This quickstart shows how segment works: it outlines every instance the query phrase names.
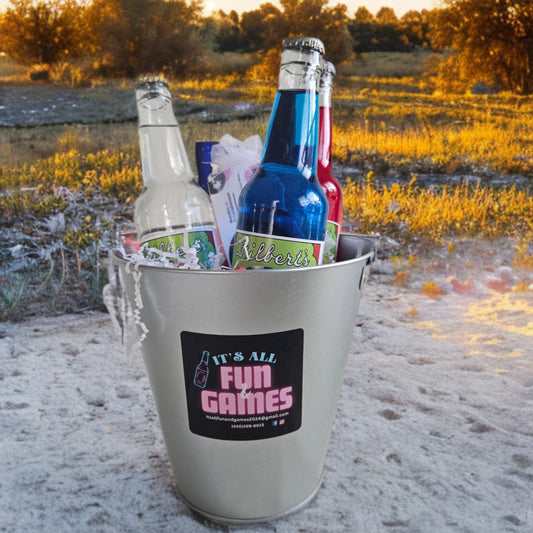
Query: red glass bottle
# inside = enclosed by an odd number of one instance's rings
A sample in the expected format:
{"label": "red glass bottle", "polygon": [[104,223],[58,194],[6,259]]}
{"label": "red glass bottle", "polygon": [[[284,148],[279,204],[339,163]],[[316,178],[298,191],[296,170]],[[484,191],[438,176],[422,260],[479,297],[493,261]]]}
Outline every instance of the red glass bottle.
{"label": "red glass bottle", "polygon": [[322,72],[319,87],[319,117],[320,121],[319,130],[317,173],[318,179],[328,200],[329,205],[324,254],[324,262],[329,263],[335,260],[339,235],[342,230],[343,216],[343,202],[341,186],[333,174],[331,163],[332,133],[332,110],[331,97],[333,82],[336,72],[334,65],[328,61],[323,61]]}

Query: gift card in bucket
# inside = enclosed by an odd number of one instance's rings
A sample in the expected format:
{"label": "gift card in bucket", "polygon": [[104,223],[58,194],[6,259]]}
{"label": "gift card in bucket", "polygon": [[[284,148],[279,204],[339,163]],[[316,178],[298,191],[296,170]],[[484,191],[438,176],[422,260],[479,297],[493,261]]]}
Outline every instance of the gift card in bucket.
{"label": "gift card in bucket", "polygon": [[211,149],[211,163],[212,171],[208,178],[208,185],[212,204],[218,228],[228,262],[230,262],[229,253],[231,242],[235,233],[238,215],[238,202],[241,190],[250,179],[260,160],[262,149],[262,143],[260,137],[256,135],[248,137],[244,142],[226,134]]}

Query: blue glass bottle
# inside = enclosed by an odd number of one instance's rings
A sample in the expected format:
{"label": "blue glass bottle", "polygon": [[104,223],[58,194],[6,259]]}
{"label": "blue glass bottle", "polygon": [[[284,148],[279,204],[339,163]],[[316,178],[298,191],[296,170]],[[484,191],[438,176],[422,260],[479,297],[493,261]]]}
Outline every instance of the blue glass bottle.
{"label": "blue glass bottle", "polygon": [[300,37],[284,39],[278,89],[274,103],[260,165],[247,185],[243,188],[239,200],[239,214],[232,258],[233,267],[244,267],[287,268],[319,265],[322,260],[328,205],[327,199],[317,178],[317,153],[319,126],[319,107],[317,87],[320,74],[320,60],[324,51],[323,43],[315,38]]}

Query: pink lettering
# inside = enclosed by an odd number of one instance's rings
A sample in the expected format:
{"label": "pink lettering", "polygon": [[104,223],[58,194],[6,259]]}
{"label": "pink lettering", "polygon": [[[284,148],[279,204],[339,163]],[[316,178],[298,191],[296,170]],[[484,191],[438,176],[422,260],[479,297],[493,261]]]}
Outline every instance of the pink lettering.
{"label": "pink lettering", "polygon": [[243,385],[246,385],[246,389],[254,388],[252,386],[252,367],[233,367],[234,380],[235,384],[235,388],[240,391],[243,390]]}
{"label": "pink lettering", "polygon": [[233,373],[234,367],[228,366],[224,366],[220,367],[220,380],[221,388],[224,389],[228,389],[230,388],[230,384],[233,380]]}
{"label": "pink lettering", "polygon": [[289,409],[293,405],[292,386],[288,386],[290,387],[285,387],[280,390],[279,398],[280,400],[279,410]]}
{"label": "pink lettering", "polygon": [[236,401],[235,394],[231,393],[219,393],[219,414],[227,414],[231,415],[236,413]]}
{"label": "pink lettering", "polygon": [[262,389],[271,387],[272,382],[271,365],[243,366],[238,366],[234,367],[225,365],[220,367],[220,385],[223,390],[233,389],[238,391],[242,391],[245,384],[247,390],[255,389]]}
{"label": "pink lettering", "polygon": [[201,403],[203,411],[207,413],[225,415],[257,415],[278,412],[293,406],[292,387],[290,386],[280,389],[272,389],[265,392],[261,391],[247,393],[244,397],[241,393],[228,392],[202,391],[201,396]]}
{"label": "pink lettering", "polygon": [[271,381],[272,383],[271,374],[271,365],[264,365],[260,366],[253,366],[254,374],[254,383],[253,389],[260,389],[267,388],[271,387]]}
{"label": "pink lettering", "polygon": [[259,414],[263,414],[265,411],[265,401],[263,392],[258,392],[254,393],[250,393],[244,398],[240,394],[237,399],[238,405],[238,409],[237,413],[232,413],[242,415]]}
{"label": "pink lettering", "polygon": [[218,407],[217,392],[206,390],[201,391],[201,404],[203,412],[212,413],[218,413]]}
{"label": "pink lettering", "polygon": [[[222,392],[207,390],[201,391],[201,407],[204,412],[213,414],[230,415],[248,415],[278,412],[293,407],[292,385],[281,389],[271,389],[272,383],[272,366],[268,365],[240,366],[233,366],[225,365],[220,367],[220,385]],[[266,354],[262,353],[262,359]],[[271,358],[276,354],[270,354]]]}
{"label": "pink lettering", "polygon": [[275,412],[279,411],[279,396],[280,392],[279,389],[269,390],[266,394],[266,400],[265,404],[266,410],[269,413]]}

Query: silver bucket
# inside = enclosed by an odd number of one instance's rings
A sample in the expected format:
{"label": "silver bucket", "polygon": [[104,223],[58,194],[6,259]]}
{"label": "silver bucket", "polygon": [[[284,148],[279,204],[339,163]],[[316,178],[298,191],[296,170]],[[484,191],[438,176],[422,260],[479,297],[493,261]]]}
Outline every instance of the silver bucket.
{"label": "silver bucket", "polygon": [[119,265],[123,284],[143,332],[141,348],[157,409],[177,488],[190,507],[213,520],[229,523],[261,522],[282,516],[306,505],[318,490],[362,289],[374,255],[373,239],[346,233],[340,236],[337,263],[316,267],[276,270],[205,271],[183,270],[144,266],[134,268],[115,251],[113,259]]}

